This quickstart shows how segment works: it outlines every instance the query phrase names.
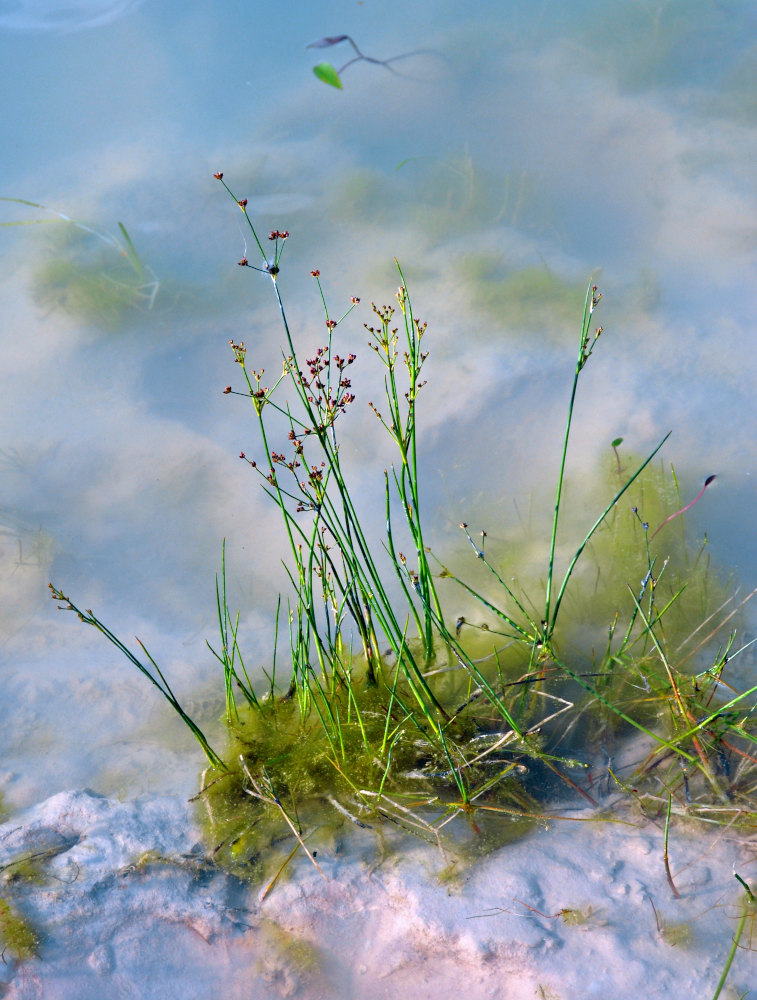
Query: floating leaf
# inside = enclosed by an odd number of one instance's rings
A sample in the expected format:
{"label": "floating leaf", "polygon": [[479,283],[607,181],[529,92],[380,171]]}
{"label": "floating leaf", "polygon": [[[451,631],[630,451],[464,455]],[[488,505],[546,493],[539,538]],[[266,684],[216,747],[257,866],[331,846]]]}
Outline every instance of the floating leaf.
{"label": "floating leaf", "polygon": [[323,48],[332,46],[340,43],[350,38],[346,35],[341,35],[339,36],[329,36],[322,38],[315,42],[308,44],[305,48]]}
{"label": "floating leaf", "polygon": [[344,89],[338,73],[332,64],[323,62],[317,65],[312,69],[317,78],[323,82],[338,89]]}

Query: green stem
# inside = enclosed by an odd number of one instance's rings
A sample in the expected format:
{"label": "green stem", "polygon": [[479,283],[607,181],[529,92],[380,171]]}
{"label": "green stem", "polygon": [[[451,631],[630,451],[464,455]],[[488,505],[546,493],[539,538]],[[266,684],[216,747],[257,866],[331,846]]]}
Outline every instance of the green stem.
{"label": "green stem", "polygon": [[718,1000],[725,984],[736,954],[743,931],[749,910],[749,906],[745,903],[739,921],[727,958],[726,963],[713,996],[713,1000]]}
{"label": "green stem", "polygon": [[547,629],[550,621],[551,601],[551,596],[558,525],[568,446],[579,378],[585,362],[585,349],[590,319],[593,310],[591,308],[594,296],[593,286],[589,285],[585,299],[578,358],[575,369],[564,436],[563,446],[557,486],[552,528],[545,599],[544,628]]}
{"label": "green stem", "polygon": [[[616,504],[659,451],[671,435],[672,431],[667,433],[657,446],[617,494],[613,498],[595,522],[580,545],[573,557],[561,585],[550,620],[548,615],[546,619],[547,639],[551,638],[553,634],[564,593],[573,571],[586,546],[596,531]],[[548,593],[551,586],[551,576],[548,582]]]}

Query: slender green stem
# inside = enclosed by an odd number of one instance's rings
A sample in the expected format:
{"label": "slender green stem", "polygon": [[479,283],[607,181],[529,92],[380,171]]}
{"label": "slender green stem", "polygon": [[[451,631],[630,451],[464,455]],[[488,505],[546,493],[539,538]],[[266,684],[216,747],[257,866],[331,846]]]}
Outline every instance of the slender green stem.
{"label": "slender green stem", "polygon": [[568,448],[575,402],[580,374],[586,362],[586,347],[590,320],[595,302],[596,287],[590,285],[587,290],[584,306],[578,357],[575,369],[571,392],[558,477],[551,535],[545,599],[544,626],[546,631],[551,620],[551,596],[558,525]]}
{"label": "slender green stem", "polygon": [[[594,523],[575,553],[567,570],[560,588],[551,617],[547,614],[545,619],[548,639],[552,636],[565,590],[575,567],[589,541],[605,519],[609,513],[632,484],[660,450],[673,432],[668,432],[648,457],[610,502]],[[548,579],[548,590],[550,589],[551,575]]]}
{"label": "slender green stem", "polygon": [[747,917],[750,912],[750,903],[747,899],[743,905],[742,910],[735,934],[733,938],[723,971],[718,982],[715,992],[713,995],[713,1000],[718,1000],[728,977],[732,965],[745,927]]}
{"label": "slender green stem", "polygon": [[75,613],[81,621],[94,627],[114,646],[157,688],[197,739],[212,766],[225,771],[225,765],[223,761],[210,745],[203,732],[184,710],[172,690],[160,668],[141,641],[137,640],[150,665],[146,665],[113,633],[95,616],[91,610],[83,611],[74,604],[61,591],[50,584],[50,589],[54,599],[63,602],[62,608]]}

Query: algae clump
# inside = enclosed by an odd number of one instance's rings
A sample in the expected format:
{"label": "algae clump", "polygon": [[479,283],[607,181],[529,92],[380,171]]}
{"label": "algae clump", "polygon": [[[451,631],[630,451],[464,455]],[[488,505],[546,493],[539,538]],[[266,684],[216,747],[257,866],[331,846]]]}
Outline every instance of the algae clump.
{"label": "algae clump", "polygon": [[19,961],[23,961],[38,955],[39,938],[27,921],[5,900],[0,897],[0,946],[3,958],[6,954]]}

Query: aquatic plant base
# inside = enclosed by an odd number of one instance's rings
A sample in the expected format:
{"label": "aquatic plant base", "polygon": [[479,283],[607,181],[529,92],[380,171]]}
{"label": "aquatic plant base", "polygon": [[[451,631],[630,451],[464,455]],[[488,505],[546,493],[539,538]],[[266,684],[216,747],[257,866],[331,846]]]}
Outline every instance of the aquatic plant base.
{"label": "aquatic plant base", "polygon": [[[39,956],[18,964],[9,955],[0,967],[0,995],[15,1000],[43,997],[83,1000],[136,996],[149,1000],[204,1000],[211,995],[369,1000],[407,996],[444,1000],[464,994],[471,999],[506,996],[510,1000],[612,996],[618,1000],[636,1000],[653,986],[659,996],[713,996],[741,913],[743,892],[732,876],[733,868],[754,882],[757,846],[728,830],[675,827],[670,838],[670,864],[680,899],[674,899],[664,871],[664,831],[653,824],[627,825],[591,822],[589,810],[552,824],[462,870],[444,866],[438,852],[409,836],[385,862],[376,864],[373,839],[355,836],[352,827],[317,854],[322,876],[299,851],[271,893],[261,902],[262,888],[238,880],[207,862],[189,804],[173,798],[120,803],[85,792],[62,793],[0,826],[0,868],[6,883],[1,892],[40,934]],[[723,996],[740,996],[749,986],[757,943],[757,927],[746,923]],[[37,852],[42,884],[12,877],[14,860]]]}

